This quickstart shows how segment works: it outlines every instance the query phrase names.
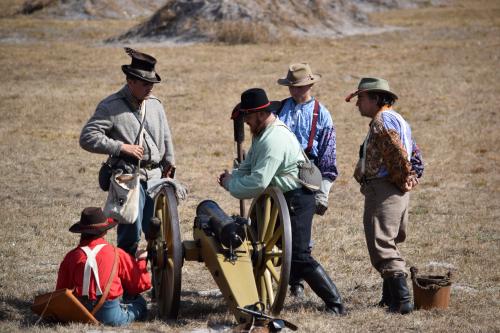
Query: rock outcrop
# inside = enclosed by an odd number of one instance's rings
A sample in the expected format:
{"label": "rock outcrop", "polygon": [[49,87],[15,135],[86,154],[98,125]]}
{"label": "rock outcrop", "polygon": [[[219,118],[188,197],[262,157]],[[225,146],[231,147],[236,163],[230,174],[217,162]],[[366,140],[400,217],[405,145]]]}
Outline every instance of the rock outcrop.
{"label": "rock outcrop", "polygon": [[160,9],[148,20],[115,39],[122,41],[130,41],[147,39],[180,41],[215,40],[224,40],[232,37],[236,41],[247,38],[274,39],[284,35],[301,36],[336,37],[365,32],[373,31],[374,27],[369,23],[368,16],[370,12],[385,10],[393,8],[404,8],[428,5],[439,1],[410,0],[275,0],[168,0],[165,5]]}
{"label": "rock outcrop", "polygon": [[61,17],[71,19],[99,19],[103,18],[122,19],[127,19],[141,17],[149,17],[166,3],[168,0],[26,0],[19,12],[23,14],[30,14],[45,15],[55,17]]}

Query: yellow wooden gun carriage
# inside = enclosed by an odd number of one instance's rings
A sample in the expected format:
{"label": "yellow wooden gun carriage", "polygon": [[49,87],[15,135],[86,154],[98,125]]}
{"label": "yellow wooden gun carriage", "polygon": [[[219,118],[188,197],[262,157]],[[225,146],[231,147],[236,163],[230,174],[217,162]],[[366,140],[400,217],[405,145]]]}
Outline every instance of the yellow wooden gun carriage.
{"label": "yellow wooden gun carriage", "polygon": [[[177,319],[180,305],[182,265],[185,260],[204,262],[219,288],[229,308],[234,315],[238,323],[250,323],[253,317],[252,312],[269,313],[274,316],[279,314],[282,309],[287,291],[290,271],[292,245],[289,213],[282,191],[271,186],[252,202],[247,216],[228,216],[214,201],[206,200],[198,204],[193,229],[193,239],[181,241],[177,203],[173,189],[165,186],[155,200],[155,217],[154,222],[158,231],[153,238],[148,241],[148,249],[153,279],[154,293],[158,307],[158,316],[163,319]],[[242,311],[238,308],[248,309],[251,311]]]}

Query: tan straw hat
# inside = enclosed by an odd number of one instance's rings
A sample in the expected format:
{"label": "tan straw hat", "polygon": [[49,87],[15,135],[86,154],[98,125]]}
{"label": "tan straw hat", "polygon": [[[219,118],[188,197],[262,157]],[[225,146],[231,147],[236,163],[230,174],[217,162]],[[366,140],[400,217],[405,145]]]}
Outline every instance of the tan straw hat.
{"label": "tan straw hat", "polygon": [[321,75],[319,74],[313,74],[311,69],[308,63],[296,63],[290,65],[286,78],[278,79],[277,83],[281,85],[288,86],[304,86],[315,83],[320,81]]}
{"label": "tan straw hat", "polygon": [[362,78],[360,82],[356,91],[348,95],[345,99],[346,102],[350,102],[351,99],[359,94],[359,93],[371,91],[384,92],[392,95],[395,100],[399,98],[395,93],[390,90],[389,83],[385,79],[379,78]]}

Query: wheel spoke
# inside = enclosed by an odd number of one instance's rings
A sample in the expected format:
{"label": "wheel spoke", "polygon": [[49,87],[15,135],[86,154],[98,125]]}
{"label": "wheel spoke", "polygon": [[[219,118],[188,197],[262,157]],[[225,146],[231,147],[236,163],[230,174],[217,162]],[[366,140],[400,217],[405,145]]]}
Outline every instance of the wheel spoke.
{"label": "wheel spoke", "polygon": [[271,275],[269,271],[265,269],[264,274],[264,279],[266,287],[267,293],[269,299],[269,303],[271,306],[274,302],[274,292],[272,286]]}
{"label": "wheel spoke", "polygon": [[277,205],[273,204],[269,220],[269,222],[264,238],[264,242],[268,241],[275,231],[277,218],[278,218],[279,208]]}
{"label": "wheel spoke", "polygon": [[265,244],[265,248],[268,249],[272,249],[276,244],[283,234],[283,230],[280,228],[281,229],[277,229],[270,240]]}
{"label": "wheel spoke", "polygon": [[258,295],[261,295],[261,282],[260,277],[261,275],[257,272],[261,270],[259,269],[254,269],[254,273],[255,281],[257,289]]}
{"label": "wheel spoke", "polygon": [[267,307],[267,293],[265,279],[263,274],[261,274],[260,276],[259,274],[260,286],[260,295],[261,295],[260,299]]}
{"label": "wheel spoke", "polygon": [[263,213],[261,217],[262,219],[260,224],[261,228],[259,228],[259,241],[262,242],[264,241],[264,238],[268,231],[269,222],[271,213],[271,199],[269,196],[265,196],[262,203]]}
{"label": "wheel spoke", "polygon": [[271,274],[271,275],[277,283],[279,282],[280,278],[277,271],[276,271],[274,266],[271,261],[267,261],[266,264],[266,266],[268,270]]}

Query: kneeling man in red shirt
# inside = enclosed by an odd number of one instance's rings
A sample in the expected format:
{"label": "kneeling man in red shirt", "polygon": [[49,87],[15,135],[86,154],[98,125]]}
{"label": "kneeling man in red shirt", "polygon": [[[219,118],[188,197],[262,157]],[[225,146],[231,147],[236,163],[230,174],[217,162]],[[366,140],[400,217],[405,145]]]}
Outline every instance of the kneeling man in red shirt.
{"label": "kneeling man in red shirt", "polygon": [[151,280],[147,270],[146,253],[141,254],[135,258],[121,249],[113,246],[104,239],[107,230],[113,228],[117,222],[104,216],[101,209],[96,207],[88,207],[82,211],[80,221],[71,226],[68,231],[81,234],[79,245],[68,253],[60,265],[56,289],[66,288],[74,290],[74,294],[90,312],[97,305],[101,297],[105,297],[104,303],[94,315],[102,324],[116,326],[125,325],[135,320],[144,319],[147,312],[146,300],[139,294],[151,288]]}

